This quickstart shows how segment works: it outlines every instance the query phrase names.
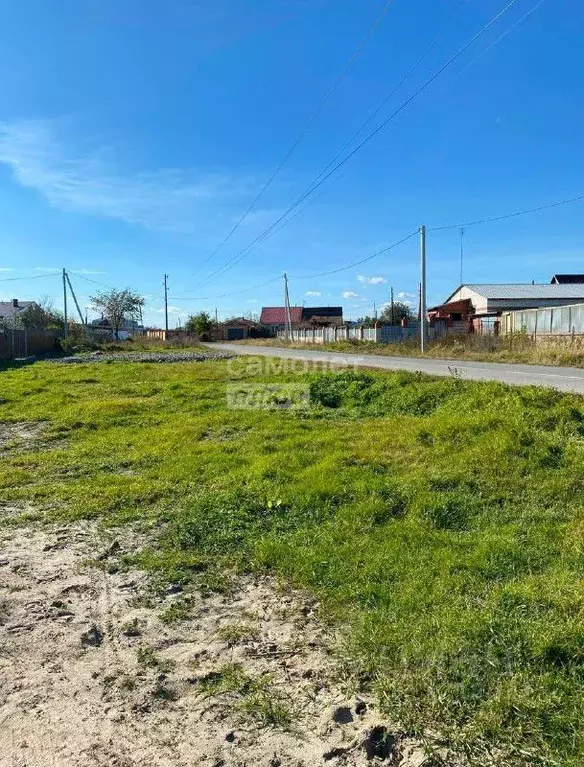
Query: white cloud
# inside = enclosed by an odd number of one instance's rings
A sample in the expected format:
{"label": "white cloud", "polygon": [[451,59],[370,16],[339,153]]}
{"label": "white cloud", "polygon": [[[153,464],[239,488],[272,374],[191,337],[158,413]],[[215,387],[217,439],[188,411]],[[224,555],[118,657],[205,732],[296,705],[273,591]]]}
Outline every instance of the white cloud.
{"label": "white cloud", "polygon": [[[85,147],[72,152],[56,138],[57,129],[64,123],[41,120],[0,123],[0,162],[11,168],[14,179],[23,186],[35,190],[58,209],[116,219],[151,230],[202,237],[225,227],[256,187],[254,179],[230,176],[223,173],[203,174],[183,169],[160,169],[150,172],[123,174],[104,159],[105,149]],[[253,213],[261,218],[262,210]]]}
{"label": "white cloud", "polygon": [[[182,308],[170,305],[168,307],[168,314],[172,315],[181,314],[187,314],[186,310]],[[156,313],[164,314],[165,309],[163,305],[162,307],[156,310]]]}
{"label": "white cloud", "polygon": [[259,303],[259,300],[254,298],[252,299],[248,299],[247,298],[246,303],[252,304],[256,304]]}
{"label": "white cloud", "polygon": [[322,295],[322,293],[317,291],[306,291],[304,295],[307,297],[318,297]]}
{"label": "white cloud", "polygon": [[352,298],[358,298],[359,294],[353,291],[344,291],[342,294],[343,297],[347,299]]}
{"label": "white cloud", "polygon": [[373,276],[369,277],[364,275],[357,275],[357,280],[363,284],[374,285],[382,284],[386,283],[386,279],[381,276]]}
{"label": "white cloud", "polygon": [[415,298],[417,294],[413,293],[407,292],[402,291],[397,293],[397,298],[400,300]]}
{"label": "white cloud", "polygon": [[14,269],[9,267],[0,267],[0,272],[10,272],[14,271]]}

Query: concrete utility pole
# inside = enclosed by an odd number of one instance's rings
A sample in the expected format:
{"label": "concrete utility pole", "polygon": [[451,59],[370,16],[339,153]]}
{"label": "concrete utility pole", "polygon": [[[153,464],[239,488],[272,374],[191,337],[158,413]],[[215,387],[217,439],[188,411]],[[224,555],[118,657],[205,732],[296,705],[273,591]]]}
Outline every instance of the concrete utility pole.
{"label": "concrete utility pole", "polygon": [[78,302],[72,285],[68,274],[65,273],[66,280],[70,290],[76,307],[81,321],[81,325],[87,325],[86,318],[85,321]]}
{"label": "concrete utility pole", "polygon": [[464,245],[464,241],[465,229],[461,227],[460,232],[460,285],[464,284],[463,283],[463,267]]}
{"label": "concrete utility pole", "polygon": [[67,338],[68,336],[68,327],[67,304],[67,277],[66,270],[64,267],[62,271],[63,291],[63,303],[64,325],[64,337]]}
{"label": "concrete utility pole", "polygon": [[284,289],[285,311],[285,339],[292,341],[292,325],[290,307],[289,293],[288,286],[288,278],[286,273],[284,273]]}
{"label": "concrete utility pole", "polygon": [[164,273],[164,299],[165,321],[165,341],[168,334],[169,329],[168,324],[168,275]]}
{"label": "concrete utility pole", "polygon": [[420,228],[421,279],[420,286],[420,350],[423,355],[426,350],[427,331],[426,302],[426,228],[423,224]]}
{"label": "concrete utility pole", "polygon": [[395,321],[394,302],[394,290],[392,286],[390,289],[391,321],[391,325],[393,326]]}

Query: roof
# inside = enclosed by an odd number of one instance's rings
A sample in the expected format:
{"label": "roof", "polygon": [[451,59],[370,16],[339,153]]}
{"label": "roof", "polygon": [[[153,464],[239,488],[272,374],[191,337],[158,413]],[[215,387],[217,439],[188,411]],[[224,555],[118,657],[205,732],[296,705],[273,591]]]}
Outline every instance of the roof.
{"label": "roof", "polygon": [[341,306],[337,306],[333,307],[304,307],[302,311],[302,319],[309,319],[313,317],[338,317],[342,318],[343,310]]}
{"label": "roof", "polygon": [[17,306],[15,307],[12,300],[7,302],[0,302],[0,318],[4,318],[11,317],[23,311],[31,306],[35,305],[35,301],[19,301]]}
{"label": "roof", "polygon": [[584,284],[584,274],[554,274],[550,283],[555,284]]}
{"label": "roof", "polygon": [[[284,325],[286,322],[286,311],[285,307],[263,307],[261,312],[260,323],[267,325]],[[299,323],[302,319],[302,307],[298,307],[290,307],[290,318],[292,323]]]}
{"label": "roof", "polygon": [[488,299],[512,300],[517,299],[574,299],[579,300],[584,299],[584,284],[529,284],[468,284],[462,285],[443,303],[448,303],[452,297],[462,288],[467,288]]}

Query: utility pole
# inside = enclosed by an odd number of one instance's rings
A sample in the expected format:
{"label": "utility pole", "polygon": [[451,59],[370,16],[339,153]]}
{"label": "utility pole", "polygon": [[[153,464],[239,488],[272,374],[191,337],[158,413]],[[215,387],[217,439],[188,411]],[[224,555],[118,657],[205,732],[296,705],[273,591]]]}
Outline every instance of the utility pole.
{"label": "utility pole", "polygon": [[377,312],[376,303],[374,300],[373,305],[373,312],[374,320],[377,320]]}
{"label": "utility pole", "polygon": [[62,271],[63,291],[63,303],[64,325],[64,337],[67,338],[68,336],[68,327],[67,304],[67,279],[66,270],[64,267]]}
{"label": "utility pole", "polygon": [[420,228],[421,279],[420,286],[420,350],[423,355],[426,350],[426,326],[427,322],[426,313],[426,228],[423,224]]}
{"label": "utility pole", "polygon": [[73,298],[76,307],[82,324],[87,325],[87,322],[84,323],[84,318],[82,313],[76,296],[68,274],[65,271],[65,277]]}
{"label": "utility pole", "polygon": [[292,327],[290,307],[289,293],[288,284],[288,278],[286,273],[284,273],[284,289],[285,311],[285,339],[292,341]]}
{"label": "utility pole", "polygon": [[393,326],[395,321],[394,304],[394,290],[392,286],[390,289],[391,315],[391,325]]}
{"label": "utility pole", "polygon": [[218,326],[218,310],[216,306],[215,309],[215,325]]}
{"label": "utility pole", "polygon": [[464,284],[463,283],[463,263],[464,247],[463,240],[465,233],[465,229],[461,227],[460,232],[460,285]]}
{"label": "utility pole", "polygon": [[165,322],[165,340],[167,339],[169,330],[168,323],[168,275],[164,273],[164,300]]}

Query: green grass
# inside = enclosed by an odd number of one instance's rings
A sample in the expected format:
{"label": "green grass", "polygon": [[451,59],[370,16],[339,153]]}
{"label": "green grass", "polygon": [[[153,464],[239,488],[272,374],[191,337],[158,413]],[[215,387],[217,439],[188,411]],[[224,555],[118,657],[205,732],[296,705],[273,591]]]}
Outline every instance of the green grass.
{"label": "green grass", "polygon": [[584,757],[584,410],[583,399],[550,391],[397,373],[261,374],[257,360],[253,381],[309,383],[314,405],[307,411],[226,409],[226,383],[243,380],[229,362],[170,365],[128,364],[61,366],[45,363],[1,372],[0,421],[47,421],[45,430],[23,450],[13,449],[1,454],[0,503],[27,509],[27,518],[64,521],[91,517],[107,525],[136,524],[152,542],[132,561],[152,572],[160,583],[202,584],[203,588],[228,588],[231,570],[272,571],[317,594],[331,619],[346,623],[345,662],[363,686],[371,687],[385,710],[413,732],[440,732],[459,752],[470,754],[472,764],[582,766]]}

